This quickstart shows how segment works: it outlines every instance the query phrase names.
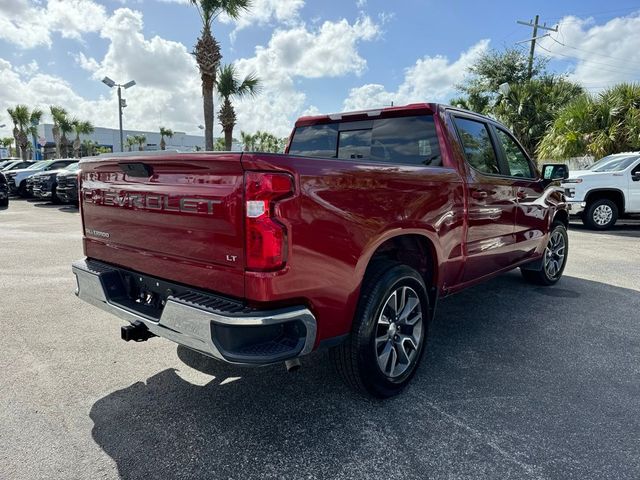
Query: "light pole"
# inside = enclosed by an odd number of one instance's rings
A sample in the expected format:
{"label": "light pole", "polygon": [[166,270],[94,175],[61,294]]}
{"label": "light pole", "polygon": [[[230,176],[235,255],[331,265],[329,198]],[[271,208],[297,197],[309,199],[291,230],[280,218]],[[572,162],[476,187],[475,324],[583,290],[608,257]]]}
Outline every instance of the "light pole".
{"label": "light pole", "polygon": [[123,134],[122,117],[122,108],[126,107],[126,100],[121,99],[121,88],[127,89],[137,84],[132,80],[124,84],[118,84],[107,76],[101,81],[110,88],[117,86],[118,101],[119,113],[119,124],[120,146],[122,153],[124,150]]}

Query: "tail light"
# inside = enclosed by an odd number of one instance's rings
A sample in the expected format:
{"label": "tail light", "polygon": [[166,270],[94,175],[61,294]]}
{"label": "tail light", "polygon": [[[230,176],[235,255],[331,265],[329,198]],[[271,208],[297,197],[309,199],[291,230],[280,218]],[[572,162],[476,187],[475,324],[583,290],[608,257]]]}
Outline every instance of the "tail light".
{"label": "tail light", "polygon": [[246,265],[249,270],[266,271],[276,270],[283,267],[286,261],[287,251],[287,234],[286,227],[276,220],[275,207],[276,202],[293,194],[293,182],[290,175],[281,173],[245,172],[246,229]]}

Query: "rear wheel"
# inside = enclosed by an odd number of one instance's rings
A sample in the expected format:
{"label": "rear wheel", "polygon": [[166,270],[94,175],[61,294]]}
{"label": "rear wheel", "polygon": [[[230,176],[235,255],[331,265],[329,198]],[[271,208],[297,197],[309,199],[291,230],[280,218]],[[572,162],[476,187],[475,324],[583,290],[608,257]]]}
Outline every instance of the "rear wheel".
{"label": "rear wheel", "polygon": [[52,203],[55,204],[61,204],[62,202],[62,201],[59,196],[58,198],[57,191],[57,187],[54,185],[52,189]]}
{"label": "rear wheel", "polygon": [[331,354],[335,366],[347,384],[353,388],[379,398],[387,398],[398,394],[409,383],[415,372],[424,350],[430,308],[426,287],[420,274],[408,266],[391,262],[383,262],[372,266],[364,280],[358,309],[354,320],[350,337],[341,345],[332,349]]}
{"label": "rear wheel", "polygon": [[7,198],[0,200],[0,207],[7,207],[9,204],[9,199]]}
{"label": "rear wheel", "polygon": [[608,199],[601,199],[593,202],[588,205],[586,210],[583,215],[583,223],[589,228],[597,230],[605,230],[611,228],[616,223],[619,214],[617,205],[612,201]]}
{"label": "rear wheel", "polygon": [[27,191],[26,184],[26,180],[23,180],[20,184],[17,190],[17,194],[21,197],[26,197],[28,193]]}
{"label": "rear wheel", "polygon": [[548,242],[545,250],[540,269],[532,269],[525,267],[521,267],[521,272],[524,278],[528,281],[535,284],[547,286],[557,283],[560,279],[563,273],[566,263],[568,252],[568,237],[566,227],[561,223],[554,223],[550,233]]}

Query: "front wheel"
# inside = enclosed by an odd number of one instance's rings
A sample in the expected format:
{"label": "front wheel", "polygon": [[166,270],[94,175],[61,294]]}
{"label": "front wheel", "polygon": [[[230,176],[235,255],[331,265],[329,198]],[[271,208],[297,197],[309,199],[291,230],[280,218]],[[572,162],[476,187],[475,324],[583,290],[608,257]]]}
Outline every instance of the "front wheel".
{"label": "front wheel", "polygon": [[619,214],[617,205],[613,201],[606,199],[601,199],[589,204],[586,210],[583,214],[583,223],[588,227],[595,230],[605,230],[611,228],[616,222]]}
{"label": "front wheel", "polygon": [[398,394],[409,382],[414,375],[424,349],[430,310],[429,300],[424,280],[417,271],[405,265],[389,262],[383,262],[371,267],[363,282],[361,296],[350,336],[345,342],[331,351],[333,361],[338,371],[348,385],[355,389],[379,398],[387,398]]}
{"label": "front wheel", "polygon": [[521,272],[525,280],[535,284],[547,286],[557,283],[560,279],[566,265],[569,244],[567,230],[563,223],[554,223],[552,227],[542,261],[539,269],[532,269],[525,267],[521,267]]}

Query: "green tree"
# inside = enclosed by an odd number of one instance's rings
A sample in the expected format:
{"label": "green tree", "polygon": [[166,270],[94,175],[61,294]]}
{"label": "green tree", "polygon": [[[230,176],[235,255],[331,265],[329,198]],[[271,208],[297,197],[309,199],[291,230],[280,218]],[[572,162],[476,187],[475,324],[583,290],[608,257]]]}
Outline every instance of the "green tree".
{"label": "green tree", "polygon": [[212,34],[211,28],[213,20],[222,13],[233,19],[238,18],[244,11],[248,11],[251,5],[251,0],[190,0],[190,3],[196,7],[202,21],[202,30],[193,51],[201,75],[205,132],[205,150],[213,150],[214,142],[213,138],[214,110],[213,90],[216,83],[216,76],[222,56],[220,50],[220,46]]}
{"label": "green tree", "polygon": [[147,139],[145,134],[139,134],[138,135],[134,135],[135,142],[137,143],[139,148],[137,149],[140,151],[144,151],[144,147]]}
{"label": "green tree", "polygon": [[134,146],[138,144],[137,136],[133,135],[134,136],[127,136],[126,140],[125,141],[125,145],[128,149],[129,152],[131,152],[133,147]]}
{"label": "green tree", "polygon": [[165,150],[166,146],[165,137],[169,138],[173,138],[174,133],[172,130],[161,126],[162,127],[159,127],[161,137],[160,146],[161,150]]}
{"label": "green tree", "polygon": [[[468,69],[468,75],[463,83],[456,86],[463,96],[450,100],[451,105],[457,106],[483,114],[491,114],[493,106],[500,95],[500,86],[506,83],[511,87],[528,82],[528,57],[518,49],[507,49],[503,51],[491,50],[480,55],[477,59]],[[545,75],[547,59],[537,58],[534,63],[532,73],[532,78]]]}
{"label": "green tree", "polygon": [[61,158],[68,158],[70,155],[69,151],[69,147],[70,143],[67,135],[74,131],[73,121],[69,117],[65,115],[58,119],[58,125],[60,133],[60,154]]}
{"label": "green tree", "polygon": [[585,155],[592,155],[598,158],[615,153],[640,149],[640,84],[622,83],[594,95],[582,94],[561,110],[540,143],[538,153],[541,158],[558,160]]}
{"label": "green tree", "polygon": [[37,132],[36,126],[40,121],[42,117],[42,111],[37,109],[30,111],[27,105],[18,105],[13,109],[9,113],[16,126],[14,129],[14,136],[16,128],[18,130],[17,137],[17,145],[19,148],[21,153],[20,157],[24,160],[28,159],[29,155],[30,136],[35,135]]}
{"label": "green tree", "polygon": [[241,99],[248,96],[256,96],[259,90],[259,79],[255,73],[250,73],[241,81],[233,64],[229,64],[221,67],[217,74],[216,85],[218,94],[222,100],[222,105],[219,114],[220,123],[223,128],[226,152],[232,149],[233,131],[236,122],[236,117],[235,110],[231,102],[231,98],[236,98]]}
{"label": "green tree", "polygon": [[[89,139],[86,139],[82,141],[82,146],[81,148],[83,152],[84,152],[86,156],[91,156],[95,155],[96,150],[98,149],[99,145],[98,143]],[[80,156],[82,157],[82,153]]]}
{"label": "green tree", "polygon": [[9,150],[9,156],[13,156],[11,154],[11,145],[13,144],[14,140],[12,137],[5,137],[1,139],[0,142],[1,145]]}
{"label": "green tree", "polygon": [[50,112],[53,120],[53,124],[52,133],[54,138],[55,146],[55,158],[61,158],[62,151],[61,150],[61,137],[60,124],[66,120],[68,121],[67,112],[64,108],[57,106],[52,105],[50,108]]}
{"label": "green tree", "polygon": [[217,138],[214,144],[214,151],[228,151],[225,144],[225,139],[221,137]]}
{"label": "green tree", "polygon": [[76,137],[73,143],[74,154],[76,158],[81,158],[81,148],[82,144],[81,142],[80,135],[87,135],[92,133],[95,129],[92,123],[88,121],[82,121],[75,118],[72,122],[73,129],[76,135]]}
{"label": "green tree", "polygon": [[252,134],[241,131],[241,141],[243,145],[243,150],[246,151],[255,151],[255,146],[256,138],[255,134]]}
{"label": "green tree", "polygon": [[510,129],[529,153],[535,154],[544,135],[557,116],[560,110],[576,98],[584,93],[582,87],[561,77],[547,75],[536,79],[510,87],[509,92],[499,97],[493,108],[493,115]]}
{"label": "green tree", "polygon": [[454,105],[494,117],[510,128],[523,145],[531,154],[535,154],[545,133],[556,117],[560,110],[584,92],[581,86],[568,80],[564,77],[547,73],[546,68],[547,59],[536,59],[533,66],[531,80],[528,76],[528,57],[518,50],[508,49],[502,52],[492,50],[481,55],[471,66],[464,84],[457,86],[463,95],[450,101]]}
{"label": "green tree", "polygon": [[15,145],[14,154],[16,157],[20,156],[19,151],[19,134],[20,132],[18,126],[18,118],[16,114],[15,108],[8,108],[7,111],[11,119],[14,126],[12,133],[13,135]]}

